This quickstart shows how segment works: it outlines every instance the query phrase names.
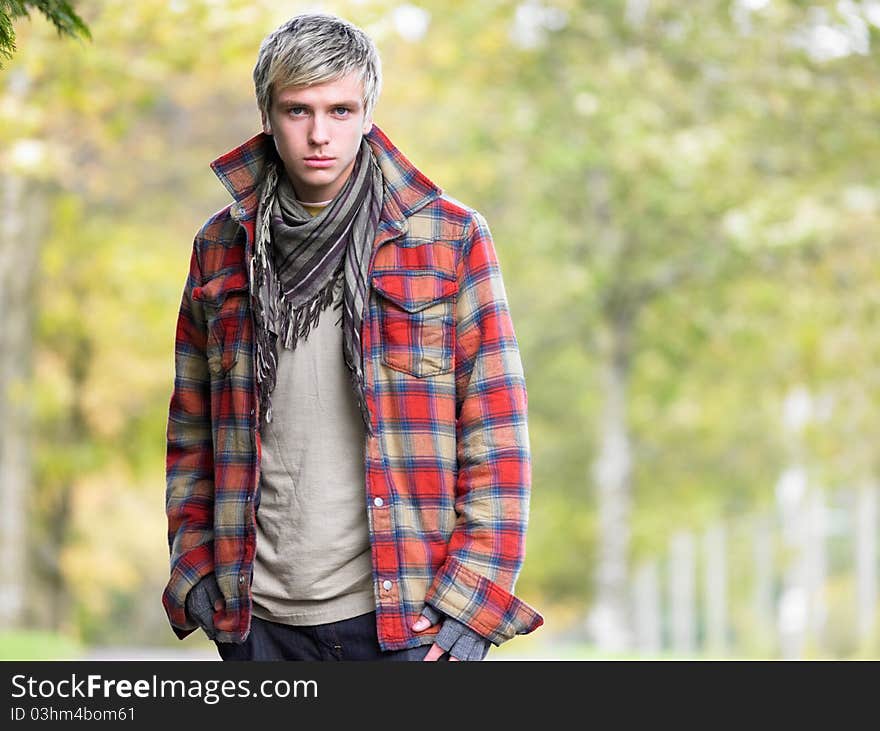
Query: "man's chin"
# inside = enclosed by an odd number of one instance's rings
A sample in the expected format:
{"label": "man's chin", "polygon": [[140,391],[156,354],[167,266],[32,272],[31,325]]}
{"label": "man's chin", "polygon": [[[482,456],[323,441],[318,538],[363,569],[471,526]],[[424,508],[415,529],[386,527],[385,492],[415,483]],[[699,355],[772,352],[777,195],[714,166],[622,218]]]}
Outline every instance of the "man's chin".
{"label": "man's chin", "polygon": [[338,176],[331,170],[310,170],[304,171],[296,175],[290,176],[293,184],[298,194],[313,190],[316,188],[325,188],[332,185]]}

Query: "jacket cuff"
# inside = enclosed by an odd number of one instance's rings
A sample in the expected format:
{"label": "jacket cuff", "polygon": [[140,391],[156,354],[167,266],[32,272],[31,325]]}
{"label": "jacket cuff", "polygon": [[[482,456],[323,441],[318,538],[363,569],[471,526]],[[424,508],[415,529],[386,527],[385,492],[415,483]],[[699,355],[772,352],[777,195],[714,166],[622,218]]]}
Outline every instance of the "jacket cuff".
{"label": "jacket cuff", "polygon": [[474,630],[497,646],[519,634],[528,634],[543,624],[543,618],[537,611],[496,583],[470,569],[453,556],[449,556],[438,571],[424,601],[437,610],[451,616]]}
{"label": "jacket cuff", "polygon": [[162,602],[172,628],[177,637],[182,640],[199,627],[186,613],[185,604],[188,593],[202,578],[213,571],[213,541],[197,546],[183,554],[173,567],[170,579],[163,593]]}

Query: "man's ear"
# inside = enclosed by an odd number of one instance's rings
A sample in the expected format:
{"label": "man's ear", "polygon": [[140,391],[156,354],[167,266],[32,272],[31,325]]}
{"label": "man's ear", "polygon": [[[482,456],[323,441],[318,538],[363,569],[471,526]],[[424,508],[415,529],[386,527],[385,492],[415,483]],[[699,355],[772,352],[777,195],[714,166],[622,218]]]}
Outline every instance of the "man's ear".
{"label": "man's ear", "polygon": [[271,125],[268,119],[268,115],[263,111],[261,109],[261,122],[263,131],[265,134],[272,135]]}
{"label": "man's ear", "polygon": [[372,128],[373,125],[372,116],[365,117],[363,128],[362,127],[363,134],[368,134]]}

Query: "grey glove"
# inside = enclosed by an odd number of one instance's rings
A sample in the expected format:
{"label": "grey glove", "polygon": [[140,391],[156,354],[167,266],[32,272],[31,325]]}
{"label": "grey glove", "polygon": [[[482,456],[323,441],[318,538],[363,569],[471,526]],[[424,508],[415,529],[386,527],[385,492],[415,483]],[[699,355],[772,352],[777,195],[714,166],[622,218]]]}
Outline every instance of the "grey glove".
{"label": "grey glove", "polygon": [[204,631],[209,639],[214,639],[216,635],[213,620],[214,604],[217,599],[224,600],[216,580],[215,575],[211,573],[201,579],[188,593],[185,602],[185,609],[191,620],[197,623]]}
{"label": "grey glove", "polygon": [[441,629],[435,637],[435,643],[454,658],[463,661],[480,661],[484,659],[488,651],[490,642],[459,621],[439,612],[427,604],[420,613],[436,625],[442,618],[443,622]]}

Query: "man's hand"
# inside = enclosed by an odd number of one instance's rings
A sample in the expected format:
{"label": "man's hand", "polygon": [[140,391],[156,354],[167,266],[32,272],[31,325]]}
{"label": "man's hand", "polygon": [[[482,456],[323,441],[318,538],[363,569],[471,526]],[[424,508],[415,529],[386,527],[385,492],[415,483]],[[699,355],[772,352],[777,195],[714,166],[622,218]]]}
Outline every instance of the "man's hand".
{"label": "man's hand", "polygon": [[186,611],[192,620],[199,624],[209,638],[213,640],[216,635],[213,620],[213,612],[222,610],[225,604],[214,574],[211,573],[200,580],[187,594],[185,605]]}
{"label": "man's hand", "polygon": [[472,630],[462,623],[435,610],[429,606],[425,606],[420,616],[412,626],[413,631],[420,632],[442,621],[442,626],[423,661],[437,661],[445,652],[449,652],[449,661],[478,661],[483,659],[488,651],[490,642]]}

